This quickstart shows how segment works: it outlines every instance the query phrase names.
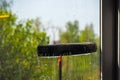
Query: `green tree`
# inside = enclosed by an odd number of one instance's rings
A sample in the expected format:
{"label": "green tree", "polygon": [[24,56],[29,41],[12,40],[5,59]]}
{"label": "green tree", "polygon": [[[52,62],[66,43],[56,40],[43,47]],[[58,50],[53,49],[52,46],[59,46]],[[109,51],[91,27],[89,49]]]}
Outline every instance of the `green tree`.
{"label": "green tree", "polygon": [[[98,51],[94,54],[84,55],[78,56],[72,57],[74,56],[67,57],[63,57],[63,79],[76,80],[84,78],[86,80],[88,80],[90,78],[94,80],[95,79],[99,79],[100,70],[99,72],[100,66],[99,68],[100,60],[99,47],[98,47]],[[93,24],[86,25],[84,29],[83,30],[79,30],[78,23],[77,21],[76,24],[78,26],[74,26],[75,22],[74,23],[68,22],[66,26],[66,30],[65,32],[61,32],[60,35],[60,39],[62,43],[69,43],[73,42],[71,43],[82,42],[80,43],[85,42],[94,42],[98,44],[96,45],[99,46],[99,36],[96,36],[93,28],[94,27]],[[70,76],[73,75],[72,77]]]}
{"label": "green tree", "polygon": [[80,42],[95,42],[95,36],[96,38],[93,28],[93,24],[89,24],[91,25],[86,25],[84,30],[81,30],[80,33]]}
{"label": "green tree", "polygon": [[32,19],[33,25],[34,26],[36,27],[38,31],[42,31],[43,27],[41,21],[39,20],[41,19],[37,17],[36,19]]}
{"label": "green tree", "polygon": [[61,43],[74,43],[79,42],[79,22],[77,20],[75,21],[72,23],[73,22],[68,22],[66,25],[66,31],[64,32],[60,32],[60,39]]}
{"label": "green tree", "polygon": [[[7,14],[11,15],[10,16],[9,18],[1,19],[0,20],[0,80],[38,80],[40,77],[40,71],[38,63],[37,53],[37,46],[40,45],[44,45],[49,43],[49,37],[47,37],[45,32],[42,32],[38,31],[37,26],[33,26],[35,23],[31,20],[28,19],[26,22],[21,22],[17,19],[17,17],[16,15],[12,13],[13,12],[7,9],[11,7],[8,5],[12,4],[6,1],[8,0],[1,0],[0,3],[1,4],[0,7],[0,15]],[[17,20],[19,21],[18,23]]]}
{"label": "green tree", "polygon": [[0,0],[0,11],[3,10],[3,11],[10,10],[10,7],[12,4],[13,3],[12,0]]}

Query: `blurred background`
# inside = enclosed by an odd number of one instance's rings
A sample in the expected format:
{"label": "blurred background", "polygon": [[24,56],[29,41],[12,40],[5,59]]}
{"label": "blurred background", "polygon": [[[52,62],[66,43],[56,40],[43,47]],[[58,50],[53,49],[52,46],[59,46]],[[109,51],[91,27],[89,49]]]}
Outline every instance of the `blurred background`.
{"label": "blurred background", "polygon": [[98,0],[0,0],[0,80],[58,80],[58,66],[57,57],[48,57],[44,58],[40,57],[37,56],[37,46],[40,45],[54,44],[67,43],[75,43],[90,42],[94,42],[96,43],[98,48],[96,53],[89,54],[85,55],[67,56],[63,56],[62,61],[63,61],[62,76],[63,80],[100,80],[100,50],[99,52],[100,44],[100,1]]}

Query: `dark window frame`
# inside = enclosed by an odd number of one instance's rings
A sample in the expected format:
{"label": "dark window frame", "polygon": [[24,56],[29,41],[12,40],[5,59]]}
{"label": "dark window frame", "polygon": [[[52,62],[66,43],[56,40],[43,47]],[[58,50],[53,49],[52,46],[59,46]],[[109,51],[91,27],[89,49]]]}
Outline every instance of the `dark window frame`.
{"label": "dark window frame", "polygon": [[119,1],[117,0],[102,0],[100,1],[101,5],[100,11],[101,13],[101,21],[100,19],[101,27],[100,31],[101,33],[101,66],[102,76],[102,80],[119,80],[118,77],[118,5]]}

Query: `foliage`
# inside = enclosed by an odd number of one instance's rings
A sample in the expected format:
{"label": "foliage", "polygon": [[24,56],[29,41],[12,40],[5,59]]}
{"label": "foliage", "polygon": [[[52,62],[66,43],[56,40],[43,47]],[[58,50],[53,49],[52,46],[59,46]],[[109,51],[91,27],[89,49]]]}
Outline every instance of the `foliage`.
{"label": "foliage", "polygon": [[[68,22],[66,27],[66,31],[60,33],[60,37],[61,43],[70,43],[91,42],[95,42],[97,45],[98,49],[96,53],[85,55],[73,56],[63,57],[63,76],[62,76],[64,80],[99,80],[100,78],[100,54],[99,50],[100,46],[99,41],[99,36],[96,36],[94,32],[93,27],[94,27],[93,24],[86,25],[84,29],[83,30],[79,30],[78,22],[74,21],[74,23]],[[78,26],[73,25],[75,24]]]}
{"label": "foliage", "polygon": [[[54,80],[52,79],[57,80],[58,78],[58,67],[57,58],[38,58],[36,51],[38,51],[36,49],[38,45],[45,45],[49,43],[49,37],[47,37],[45,32],[42,32],[42,24],[39,19],[39,18],[28,20],[24,22],[17,19],[17,16],[10,11],[10,7],[12,4],[11,0],[9,3],[7,0],[0,0],[0,15],[7,14],[11,15],[10,16],[9,18],[1,19],[0,20],[0,80]],[[93,55],[87,55],[73,56],[63,57],[63,69],[62,67],[63,74],[62,76],[64,80],[79,80],[77,79],[89,80],[90,77],[91,79],[92,80],[99,79],[99,63],[97,62],[99,57],[98,53]],[[93,30],[93,25],[86,25],[85,29],[80,31],[78,25],[79,25],[78,21],[74,21],[72,24],[72,22],[68,22],[66,25],[66,31],[60,33],[60,38],[62,43],[67,43],[93,41],[98,42],[99,40],[99,38],[96,39],[96,37]]]}
{"label": "foliage", "polygon": [[2,10],[3,11],[10,10],[10,8],[12,4],[12,0],[0,0],[0,12]]}
{"label": "foliage", "polygon": [[[1,7],[0,5],[0,12],[1,15],[5,14],[9,14],[11,16],[8,18],[4,18],[0,19],[0,80],[33,80],[38,80],[40,71],[37,71],[38,67],[37,56],[36,50],[38,45],[44,45],[49,43],[49,37],[47,37],[45,32],[40,32],[38,31],[36,26],[33,26],[33,24],[36,24],[33,21],[28,19],[26,22],[18,21],[17,23],[17,16],[10,11],[8,9],[9,5],[8,7],[7,1],[3,0],[2,1],[6,4]],[[0,4],[2,4],[1,1]]]}
{"label": "foliage", "polygon": [[77,25],[79,25],[78,21],[74,21],[72,24],[72,22],[68,22],[66,25],[66,31],[65,32],[61,32],[60,35],[60,39],[61,43],[72,43],[79,42],[79,26]]}
{"label": "foliage", "polygon": [[91,25],[86,25],[84,30],[81,30],[80,33],[80,42],[95,42],[95,34],[93,28],[93,24],[89,24]]}
{"label": "foliage", "polygon": [[87,24],[83,30],[79,30],[79,24],[77,20],[75,21],[73,22],[75,23],[69,22],[66,24],[66,31],[62,32],[61,30],[60,35],[60,39],[61,43],[71,43],[86,42],[96,42],[96,37],[97,37],[94,32],[93,28],[93,24],[88,25]]}
{"label": "foliage", "polygon": [[99,80],[100,78],[100,73],[99,75],[100,71],[99,69],[100,69],[99,65],[96,65],[95,60],[94,58],[94,61],[92,61],[93,55],[87,54],[89,55],[85,55],[73,56],[64,56],[63,59],[63,69],[62,67],[63,71],[62,69],[63,73],[62,77],[63,75],[63,80]]}

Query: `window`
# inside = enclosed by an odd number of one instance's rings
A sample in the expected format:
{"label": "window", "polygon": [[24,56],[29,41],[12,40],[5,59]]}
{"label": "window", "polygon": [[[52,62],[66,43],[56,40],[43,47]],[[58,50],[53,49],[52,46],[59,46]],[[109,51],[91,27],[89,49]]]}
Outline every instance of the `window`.
{"label": "window", "polygon": [[77,55],[71,56],[62,56],[62,79],[75,80],[81,79],[84,80],[89,80],[89,79],[93,80],[95,79],[100,80],[100,53],[99,48],[100,42],[99,44],[100,34],[100,1],[98,0],[92,0],[94,1],[84,0],[35,0],[37,1],[29,0],[23,0],[17,1],[13,0],[13,4],[12,5],[12,1],[5,0],[1,0],[0,4],[0,15],[10,15],[6,18],[0,18],[0,27],[1,25],[0,34],[0,47],[1,51],[0,60],[0,70],[1,74],[0,79],[4,80],[5,79],[9,79],[13,80],[15,79],[20,80],[25,79],[29,79],[44,80],[42,79],[51,80],[56,80],[59,78],[58,67],[58,57],[55,56],[51,57],[38,57],[37,54],[37,46],[40,45],[47,45],[48,43],[52,44],[61,43],[75,43],[94,42],[97,44],[98,48],[97,52],[86,54]]}
{"label": "window", "polygon": [[57,80],[59,77],[58,66],[59,56],[45,57],[38,57],[37,52],[37,46],[40,45],[54,44],[63,43],[61,44],[68,43],[74,43],[95,42],[98,48],[97,52],[86,54],[62,56],[62,76],[61,76],[63,80],[76,80],[80,79],[85,80],[96,80],[94,79],[101,80],[99,79],[106,80],[119,80],[118,77],[119,69],[118,65],[119,61],[119,36],[120,32],[119,23],[118,5],[119,0],[91,0],[93,1],[87,0],[35,0],[37,1],[29,0],[22,0],[18,1],[12,0],[1,0],[0,3],[0,80],[10,79],[12,80],[17,79],[21,80],[25,79],[32,80],[30,79],[43,80],[43,79],[50,80]]}

